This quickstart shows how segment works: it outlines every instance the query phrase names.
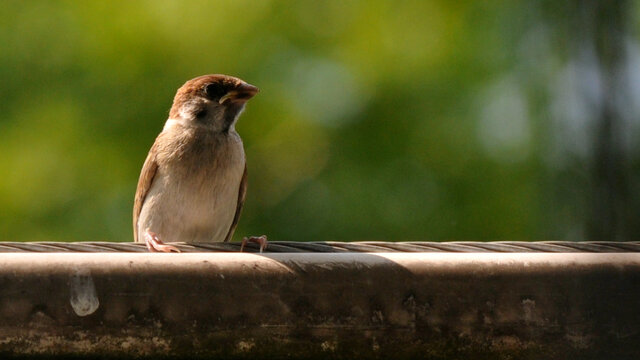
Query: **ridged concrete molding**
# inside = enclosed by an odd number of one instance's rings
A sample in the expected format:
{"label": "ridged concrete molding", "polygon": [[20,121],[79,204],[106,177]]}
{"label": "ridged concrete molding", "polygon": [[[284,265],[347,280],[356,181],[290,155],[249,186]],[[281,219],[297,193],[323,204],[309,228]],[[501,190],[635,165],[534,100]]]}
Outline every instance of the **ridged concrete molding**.
{"label": "ridged concrete molding", "polygon": [[129,253],[4,253],[0,255],[0,358],[46,356],[65,358],[71,355],[107,358],[169,358],[360,359],[640,359],[640,253],[192,253],[170,254]]}

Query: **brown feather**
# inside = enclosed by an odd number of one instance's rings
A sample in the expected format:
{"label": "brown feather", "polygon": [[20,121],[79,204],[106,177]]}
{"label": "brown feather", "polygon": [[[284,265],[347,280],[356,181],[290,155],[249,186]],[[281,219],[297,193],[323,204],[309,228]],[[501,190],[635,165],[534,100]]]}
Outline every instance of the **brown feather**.
{"label": "brown feather", "polygon": [[224,242],[228,242],[230,241],[237,226],[243,206],[245,200],[247,188],[247,168],[245,162],[245,167],[243,175],[240,184],[239,189],[238,200],[236,210],[232,224],[226,237],[225,238]]}
{"label": "brown feather", "polygon": [[134,203],[133,214],[134,241],[138,243],[138,219],[142,209],[143,204],[147,194],[151,187],[158,168],[158,164],[156,160],[157,148],[157,139],[149,153],[144,163],[139,179],[136,191]]}

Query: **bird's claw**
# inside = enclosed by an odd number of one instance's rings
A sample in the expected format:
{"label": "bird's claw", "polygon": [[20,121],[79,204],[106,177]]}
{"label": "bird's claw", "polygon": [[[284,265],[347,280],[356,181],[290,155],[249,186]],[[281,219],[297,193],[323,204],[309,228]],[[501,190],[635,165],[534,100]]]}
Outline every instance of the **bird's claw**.
{"label": "bird's claw", "polygon": [[260,245],[259,250],[261,254],[265,248],[266,248],[268,244],[267,238],[266,234],[261,236],[257,237],[256,236],[246,237],[243,238],[241,244],[240,252],[243,252],[245,245],[250,242],[256,243]]}
{"label": "bird's claw", "polygon": [[180,253],[181,251],[177,247],[170,245],[165,244],[160,240],[156,234],[146,229],[145,234],[145,241],[146,245],[150,252],[175,252]]}

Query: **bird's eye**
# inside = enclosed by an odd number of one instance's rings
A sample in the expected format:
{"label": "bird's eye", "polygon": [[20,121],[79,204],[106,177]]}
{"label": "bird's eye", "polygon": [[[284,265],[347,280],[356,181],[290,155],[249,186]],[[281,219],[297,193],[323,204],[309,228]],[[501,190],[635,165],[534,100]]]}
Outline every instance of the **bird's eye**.
{"label": "bird's eye", "polygon": [[204,89],[204,91],[207,97],[213,100],[217,100],[221,98],[226,92],[226,91],[223,85],[219,83],[211,83],[207,85],[206,85]]}

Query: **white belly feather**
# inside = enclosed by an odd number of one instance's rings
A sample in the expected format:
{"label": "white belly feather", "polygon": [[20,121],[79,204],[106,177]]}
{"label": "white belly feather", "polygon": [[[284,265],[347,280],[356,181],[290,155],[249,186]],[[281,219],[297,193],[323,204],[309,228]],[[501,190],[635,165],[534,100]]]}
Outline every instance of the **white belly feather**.
{"label": "white belly feather", "polygon": [[[224,241],[232,224],[238,203],[239,188],[245,166],[244,153],[241,142],[237,144],[229,144],[232,148],[220,150],[221,156],[231,157],[222,161],[214,159],[211,163],[204,162],[202,166],[213,167],[216,162],[215,171],[206,171],[207,176],[196,176],[190,177],[165,167],[159,166],[151,187],[143,203],[138,223],[138,233],[141,234],[140,241],[144,241],[143,234],[148,229],[158,235],[162,242],[211,242]],[[228,164],[221,167],[221,163]]]}

